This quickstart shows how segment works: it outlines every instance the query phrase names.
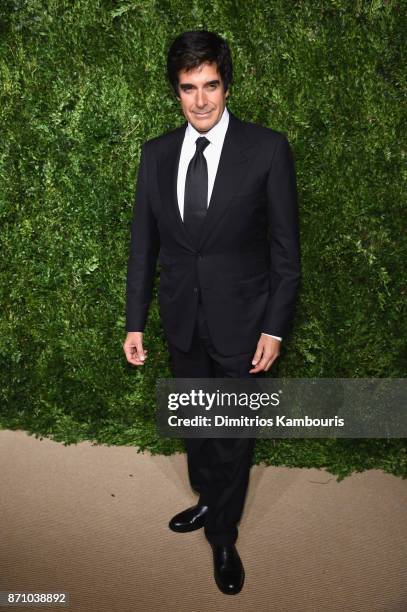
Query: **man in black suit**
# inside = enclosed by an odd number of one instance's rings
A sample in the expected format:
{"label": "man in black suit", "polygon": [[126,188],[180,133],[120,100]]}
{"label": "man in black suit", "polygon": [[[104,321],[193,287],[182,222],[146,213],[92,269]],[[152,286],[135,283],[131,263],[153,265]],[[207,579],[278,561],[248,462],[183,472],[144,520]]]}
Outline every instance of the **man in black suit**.
{"label": "man in black suit", "polygon": [[[278,131],[239,119],[225,107],[233,74],[230,50],[225,40],[210,31],[183,32],[169,48],[167,63],[168,76],[187,121],[181,127],[143,143],[138,174],[127,277],[126,326],[127,336],[123,347],[128,361],[138,367],[146,363],[147,351],[143,345],[143,334],[154,282],[157,257],[161,267],[159,294],[160,313],[169,350],[173,375],[177,378],[245,377],[260,376],[268,371],[279,354],[281,340],[290,330],[300,277],[300,260],[296,179],[293,157],[287,138]],[[243,586],[244,568],[235,546],[249,478],[254,439],[218,439],[188,438],[186,442],[190,483],[199,496],[198,503],[173,517],[169,525],[173,531],[186,532],[202,527],[213,551],[215,580],[220,590],[228,594],[238,593]]]}

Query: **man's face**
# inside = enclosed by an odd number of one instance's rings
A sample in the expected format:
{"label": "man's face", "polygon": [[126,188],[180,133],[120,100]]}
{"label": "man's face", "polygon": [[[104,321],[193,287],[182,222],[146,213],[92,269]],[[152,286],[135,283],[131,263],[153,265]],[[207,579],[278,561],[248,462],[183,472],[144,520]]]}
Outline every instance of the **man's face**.
{"label": "man's face", "polygon": [[204,133],[210,130],[220,119],[226,105],[226,98],[230,92],[224,92],[222,80],[217,68],[216,63],[204,63],[197,67],[188,71],[182,70],[178,73],[179,87],[179,96],[176,97],[180,102],[183,113],[185,117],[198,132]]}

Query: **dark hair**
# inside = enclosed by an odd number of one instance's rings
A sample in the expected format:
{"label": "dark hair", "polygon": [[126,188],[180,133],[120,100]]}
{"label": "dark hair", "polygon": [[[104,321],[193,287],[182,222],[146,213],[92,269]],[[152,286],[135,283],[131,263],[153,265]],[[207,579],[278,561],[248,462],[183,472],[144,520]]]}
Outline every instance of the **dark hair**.
{"label": "dark hair", "polygon": [[167,57],[167,72],[169,81],[177,96],[179,95],[178,90],[178,72],[184,69],[187,70],[197,67],[205,62],[215,62],[223,82],[225,92],[227,91],[233,79],[233,70],[230,49],[227,42],[217,34],[204,30],[184,32],[174,40],[169,49]]}

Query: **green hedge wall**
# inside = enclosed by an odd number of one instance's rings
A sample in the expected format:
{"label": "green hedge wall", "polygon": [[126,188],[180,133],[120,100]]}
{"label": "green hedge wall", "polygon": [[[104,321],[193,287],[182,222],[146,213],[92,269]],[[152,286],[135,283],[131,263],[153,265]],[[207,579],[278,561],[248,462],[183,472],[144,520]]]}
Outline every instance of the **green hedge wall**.
{"label": "green hedge wall", "polygon": [[[402,356],[407,331],[404,311],[406,244],[402,231],[402,207],[405,181],[403,91],[406,83],[404,38],[406,27],[402,1],[304,0],[203,1],[159,0],[2,0],[0,7],[1,96],[0,105],[1,322],[0,335],[1,401],[0,426],[50,436],[67,443],[87,439],[110,444],[129,444],[158,454],[184,450],[183,441],[156,438],[153,416],[156,377],[170,375],[156,301],[152,304],[145,342],[150,352],[149,365],[138,370],[127,364],[123,355],[125,280],[136,172],[142,142],[179,125],[184,120],[165,75],[166,50],[174,37],[184,30],[203,28],[216,31],[230,41],[236,77],[228,104],[237,116],[287,133],[296,160],[301,218],[303,278],[295,329],[271,375],[294,377],[401,377],[407,369]],[[354,470],[376,467],[404,477],[407,473],[406,445],[404,440],[258,440],[255,461],[274,465],[325,466],[341,478]]]}

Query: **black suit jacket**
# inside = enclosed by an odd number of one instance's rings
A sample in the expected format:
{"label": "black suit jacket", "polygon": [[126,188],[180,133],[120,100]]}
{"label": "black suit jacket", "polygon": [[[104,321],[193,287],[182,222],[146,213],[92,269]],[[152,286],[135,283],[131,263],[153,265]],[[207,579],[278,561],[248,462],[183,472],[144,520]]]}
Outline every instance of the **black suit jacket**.
{"label": "black suit jacket", "polygon": [[199,246],[195,248],[183,224],[177,201],[177,176],[179,159],[187,122],[175,130],[145,142],[142,147],[132,224],[126,288],[126,331],[144,331],[155,276],[157,257],[161,267],[159,293],[160,314],[167,339],[181,350],[187,351],[190,346],[196,317],[199,291],[212,341],[219,354],[228,355],[254,351],[261,332],[285,337],[290,330],[300,278],[300,262],[298,208],[294,160],[287,138],[280,132],[252,123],[241,121],[229,110],[229,122]]}

